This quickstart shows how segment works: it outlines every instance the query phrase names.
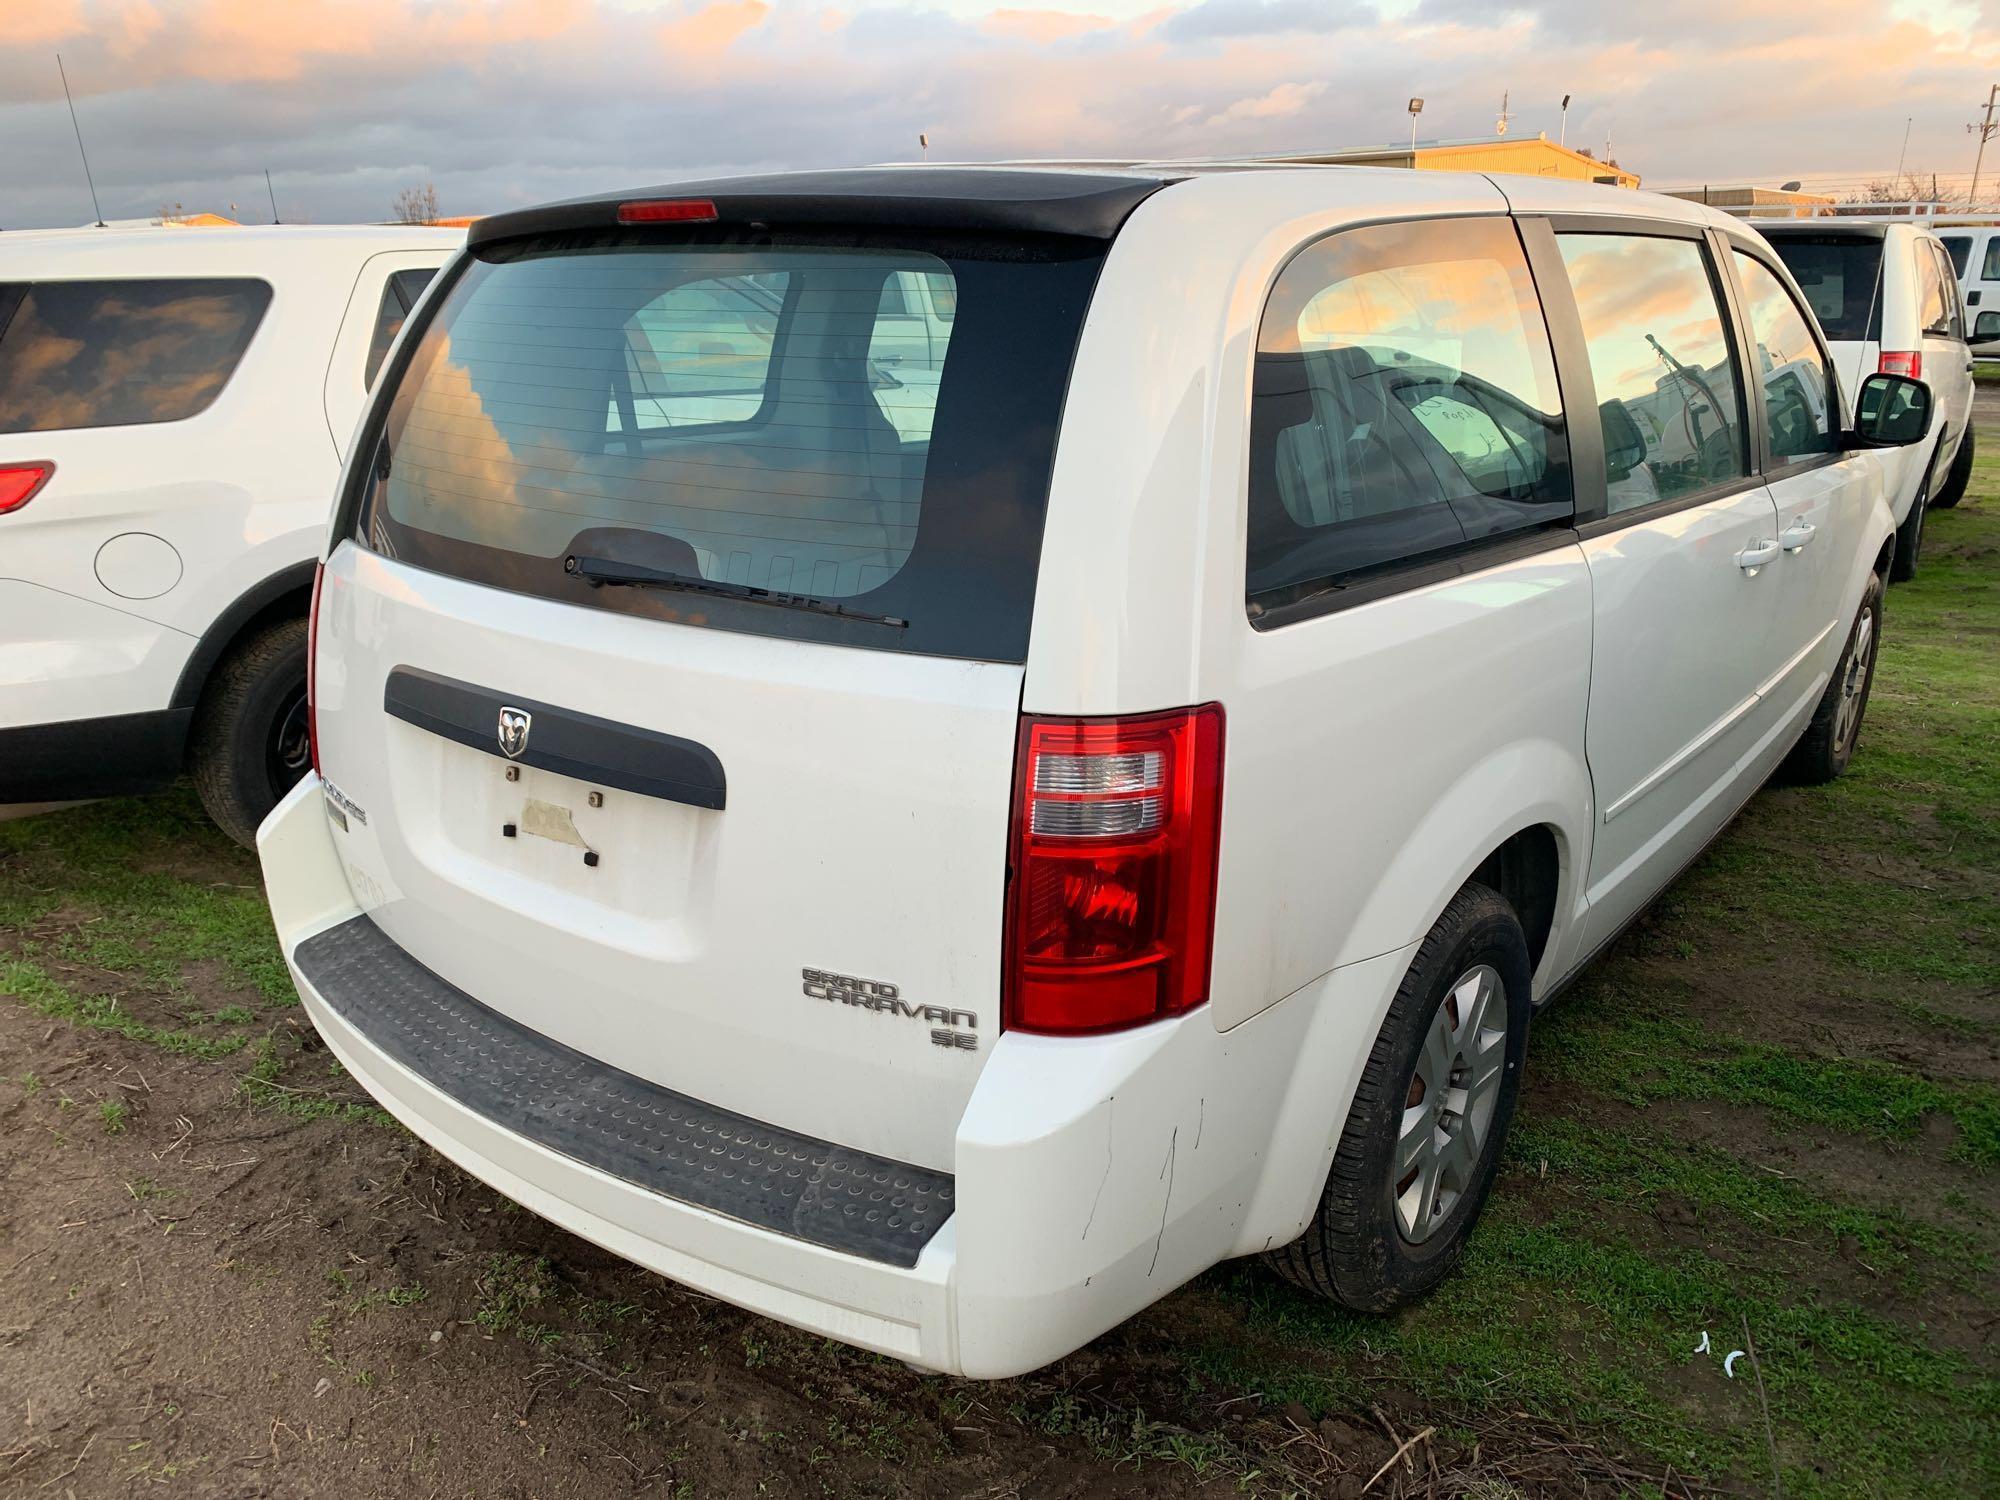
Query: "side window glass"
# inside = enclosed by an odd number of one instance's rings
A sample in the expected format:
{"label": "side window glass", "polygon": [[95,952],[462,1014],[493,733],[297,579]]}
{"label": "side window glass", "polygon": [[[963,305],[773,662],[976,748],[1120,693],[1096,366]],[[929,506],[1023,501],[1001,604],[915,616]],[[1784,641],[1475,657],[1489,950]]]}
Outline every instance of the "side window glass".
{"label": "side window glass", "polygon": [[1941,245],[1932,245],[1931,250],[1932,258],[1936,262],[1941,280],[1941,293],[1945,304],[1946,322],[1946,336],[1963,342],[1965,336],[1963,301],[1956,275],[1953,271],[1947,254]]}
{"label": "side window glass", "polygon": [[1782,464],[1837,450],[1839,438],[1831,378],[1804,314],[1778,277],[1758,260],[1737,251],[1736,263],[1742,286],[1770,434],[1773,461]]}
{"label": "side window glass", "polygon": [[1546,327],[1515,227],[1503,218],[1375,226],[1337,234],[1300,250],[1277,279],[1260,324],[1251,422],[1248,587],[1253,602],[1270,604],[1381,568],[1446,553],[1465,544],[1569,520],[1573,513],[1563,418]]}
{"label": "side window glass", "polygon": [[1945,247],[1952,265],[1954,278],[1963,278],[1969,259],[1971,240],[1969,236],[1962,235],[1940,236],[1940,243]]}
{"label": "side window glass", "polygon": [[1980,276],[1982,280],[2000,280],[2000,233],[1987,235],[1981,266]]}
{"label": "side window glass", "polygon": [[386,278],[364,366],[363,387],[371,387],[382,363],[408,315],[435,273],[432,268],[394,271]]}
{"label": "side window glass", "polygon": [[737,423],[753,419],[764,406],[785,289],[785,274],[755,279],[735,276],[684,281],[637,310],[624,326],[624,390],[614,390],[609,416],[613,432]]}
{"label": "side window glass", "polygon": [[1919,242],[1916,258],[1921,298],[1920,325],[1925,336],[1949,337],[1950,329],[1945,292],[1937,261],[1927,244]]}
{"label": "side window glass", "polygon": [[1748,448],[1742,420],[1741,385],[1703,247],[1699,241],[1634,235],[1588,233],[1557,236],[1580,313],[1604,429],[1608,511],[1615,514],[1659,501],[1681,498],[1749,475]]}
{"label": "side window glass", "polygon": [[26,287],[0,340],[0,432],[30,432],[177,421],[197,415],[217,398],[245,354],[272,296],[269,284],[254,280],[179,279],[32,283]]}

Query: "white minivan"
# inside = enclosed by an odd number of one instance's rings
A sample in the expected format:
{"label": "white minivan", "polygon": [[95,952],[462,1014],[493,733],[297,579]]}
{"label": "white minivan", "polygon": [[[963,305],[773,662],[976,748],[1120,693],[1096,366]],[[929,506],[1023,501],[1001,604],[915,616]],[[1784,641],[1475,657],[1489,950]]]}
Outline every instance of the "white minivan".
{"label": "white minivan", "polygon": [[0,233],[0,803],[30,803],[147,791],[188,769],[211,817],[242,843],[308,765],[304,704],[305,620],[326,507],[375,368],[432,274],[463,241],[463,230],[377,226],[328,227],[114,228]]}
{"label": "white minivan", "polygon": [[1931,388],[1936,408],[1933,439],[1901,460],[1889,494],[1899,533],[1891,580],[1900,582],[1916,576],[1927,509],[1955,507],[1964,492],[1974,459],[1972,354],[1968,346],[1967,314],[1950,258],[1938,235],[1919,225],[1786,220],[1756,223],[1792,273],[1827,338],[1842,385],[1852,399],[1864,375],[1877,370],[1919,378]]}
{"label": "white minivan", "polygon": [[[315,768],[258,831],[277,935],[312,1019],[347,1072],[436,1149],[532,1210],[642,1265],[767,1315],[933,1369],[998,1378],[1054,1360],[1223,1258],[1268,1252],[1282,1272],[1357,1309],[1392,1308],[1449,1271],[1487,1194],[1519,1084],[1530,1017],[1684,868],[1782,762],[1807,782],[1839,774],[1860,733],[1894,543],[1879,445],[1923,440],[1930,398],[1921,382],[1871,374],[1851,431],[1822,339],[1769,245],[1723,215],[1686,203],[1555,181],[1353,169],[1202,170],[897,168],[736,179],[508,213],[478,224],[392,356],[348,464],[318,583],[312,656]],[[928,382],[886,383],[877,331],[912,274],[944,299]],[[669,423],[712,358],[758,399],[714,420]],[[779,301],[756,337],[719,335],[718,310],[748,282]],[[920,423],[888,412],[914,390],[935,393]]]}

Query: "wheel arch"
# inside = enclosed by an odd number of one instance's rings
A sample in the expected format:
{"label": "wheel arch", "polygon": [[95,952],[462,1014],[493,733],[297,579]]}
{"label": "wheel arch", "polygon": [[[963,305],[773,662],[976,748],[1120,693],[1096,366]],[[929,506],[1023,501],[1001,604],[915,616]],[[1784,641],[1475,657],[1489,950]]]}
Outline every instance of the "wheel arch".
{"label": "wheel arch", "polygon": [[170,707],[191,710],[196,707],[214,670],[240,642],[274,620],[296,616],[303,619],[309,608],[315,559],[288,566],[251,587],[224,609],[204,632],[178,677]]}
{"label": "wheel arch", "polygon": [[1538,986],[1556,969],[1571,933],[1567,915],[1573,910],[1588,856],[1588,831],[1594,805],[1591,780],[1580,753],[1581,726],[1573,748],[1548,740],[1515,743],[1490,754],[1441,796],[1386,869],[1353,933],[1366,947],[1342,956],[1342,963],[1421,940],[1464,884],[1475,880],[1495,887],[1515,905],[1527,933]]}

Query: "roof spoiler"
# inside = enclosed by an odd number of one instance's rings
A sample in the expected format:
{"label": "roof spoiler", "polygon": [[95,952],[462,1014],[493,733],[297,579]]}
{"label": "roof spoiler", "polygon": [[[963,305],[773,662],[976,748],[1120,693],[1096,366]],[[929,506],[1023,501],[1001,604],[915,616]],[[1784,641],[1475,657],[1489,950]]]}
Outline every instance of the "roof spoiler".
{"label": "roof spoiler", "polygon": [[468,245],[474,248],[523,236],[620,227],[619,205],[640,200],[707,200],[715,206],[715,222],[726,225],[845,226],[1074,236],[1110,240],[1140,202],[1179,178],[1153,175],[1005,169],[877,168],[716,179],[577,199],[482,217],[468,229]]}

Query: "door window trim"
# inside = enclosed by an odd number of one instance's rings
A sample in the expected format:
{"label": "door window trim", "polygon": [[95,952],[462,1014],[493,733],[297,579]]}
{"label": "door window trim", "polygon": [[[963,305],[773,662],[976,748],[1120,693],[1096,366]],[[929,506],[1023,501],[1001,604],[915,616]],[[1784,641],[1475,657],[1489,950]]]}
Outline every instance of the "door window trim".
{"label": "door window trim", "polygon": [[[1586,539],[1732,496],[1765,482],[1761,469],[1761,403],[1750,403],[1734,284],[1721,269],[1708,225],[1621,215],[1546,214],[1533,216],[1546,229],[1545,272],[1536,266],[1537,285],[1542,287],[1544,308],[1553,328],[1552,300],[1563,304],[1563,318],[1575,331],[1568,350],[1558,346],[1558,366],[1566,404],[1570,398],[1571,377],[1563,372],[1567,361],[1574,364],[1574,386],[1587,397],[1587,420],[1596,461],[1590,469],[1572,465],[1577,478],[1576,531]],[[1736,365],[1737,400],[1750,472],[1686,494],[1614,513],[1610,512],[1601,420],[1588,348],[1567,267],[1556,237],[1586,234],[1692,241],[1700,247],[1723,330],[1725,345]]]}

